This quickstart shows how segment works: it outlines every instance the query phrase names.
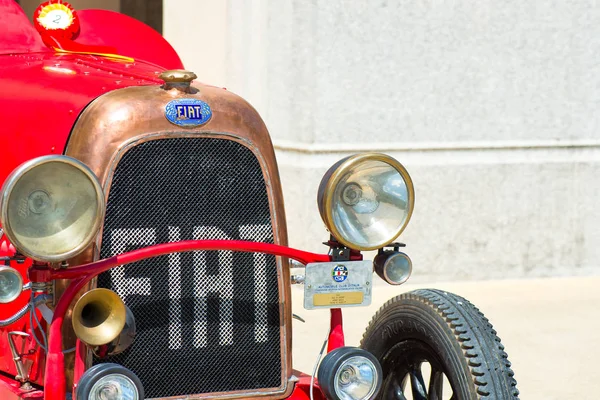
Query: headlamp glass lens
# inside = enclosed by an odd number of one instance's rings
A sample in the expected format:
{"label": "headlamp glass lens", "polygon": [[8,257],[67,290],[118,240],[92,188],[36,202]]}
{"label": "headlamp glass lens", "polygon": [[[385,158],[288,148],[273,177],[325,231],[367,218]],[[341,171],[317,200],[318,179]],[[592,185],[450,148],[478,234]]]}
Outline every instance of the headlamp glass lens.
{"label": "headlamp glass lens", "polygon": [[385,266],[385,273],[388,279],[396,284],[404,283],[410,276],[412,269],[412,265],[410,260],[405,254],[401,253],[397,253],[392,256],[387,262]]}
{"label": "headlamp glass lens", "polygon": [[22,291],[23,285],[22,279],[20,274],[15,269],[8,267],[0,267],[0,303],[8,303],[18,298]]}
{"label": "headlamp glass lens", "polygon": [[378,376],[376,368],[370,360],[361,356],[354,356],[345,361],[339,368],[336,374],[335,385],[335,392],[341,399],[348,400],[367,399],[372,397],[376,389]]}
{"label": "headlamp glass lens", "polygon": [[94,238],[100,226],[104,213],[104,197],[101,186],[93,172],[81,162],[65,156],[45,156],[28,161],[14,170],[5,182],[2,190],[1,217],[3,227],[7,236],[20,253],[37,260],[55,262],[67,259],[84,250]]}
{"label": "headlamp glass lens", "polygon": [[89,400],[139,400],[139,393],[133,381],[124,375],[116,374],[110,374],[101,378],[93,387],[90,393]]}
{"label": "headlamp glass lens", "polygon": [[388,163],[377,160],[367,160],[346,171],[335,188],[331,205],[333,222],[339,234],[343,240],[360,248],[374,248],[394,239],[405,224],[410,211],[409,189],[403,177],[397,169]]}
{"label": "headlamp glass lens", "polygon": [[[19,242],[29,247],[53,254],[67,252],[84,240],[97,217],[97,199],[95,187],[89,178],[81,171],[68,164],[59,162],[45,164],[43,168],[34,169],[24,174],[10,196],[8,216],[15,235]],[[71,184],[77,184],[76,188],[71,188]]]}

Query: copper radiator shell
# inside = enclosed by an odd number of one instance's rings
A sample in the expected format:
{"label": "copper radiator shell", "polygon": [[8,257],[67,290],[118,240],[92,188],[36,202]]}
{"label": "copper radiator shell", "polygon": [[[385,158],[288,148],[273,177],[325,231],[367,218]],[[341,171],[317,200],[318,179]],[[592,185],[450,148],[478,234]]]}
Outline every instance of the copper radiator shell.
{"label": "copper radiator shell", "polygon": [[[83,162],[98,176],[108,198],[113,172],[120,158],[128,148],[149,140],[170,137],[218,137],[238,142],[249,148],[256,156],[261,166],[267,189],[275,244],[287,245],[287,232],[282,191],[274,150],[265,124],[254,108],[240,97],[224,89],[196,84],[187,92],[173,88],[167,91],[160,86],[147,86],[131,87],[112,91],[97,98],[83,111],[73,129],[64,153]],[[170,397],[169,399],[184,398],[188,399],[209,397],[234,398],[259,396],[276,399],[290,396],[292,389],[291,331],[292,323],[290,276],[287,259],[278,258],[281,328],[280,334],[282,358],[281,384],[280,388],[238,392],[211,393],[194,396]],[[192,128],[183,128],[170,123],[165,116],[165,107],[168,102],[179,98],[194,98],[204,101],[211,107],[212,117],[205,125]],[[70,265],[80,265],[98,258],[102,231],[95,243],[84,252],[69,261]],[[64,348],[73,348],[76,338],[72,330],[69,312],[63,326]],[[72,387],[74,359],[72,354],[65,357],[68,391]],[[56,294],[62,293],[69,281],[56,282]],[[95,281],[88,286],[87,290],[95,288]],[[86,363],[91,366],[91,353]]]}

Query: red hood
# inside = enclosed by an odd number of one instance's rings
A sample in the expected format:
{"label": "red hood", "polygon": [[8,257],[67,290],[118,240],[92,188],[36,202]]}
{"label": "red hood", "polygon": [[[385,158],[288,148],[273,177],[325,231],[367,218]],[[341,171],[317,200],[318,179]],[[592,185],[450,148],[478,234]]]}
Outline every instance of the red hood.
{"label": "red hood", "polygon": [[[156,31],[147,25],[129,16],[111,11],[92,9],[89,10],[76,10],[80,28],[73,41],[79,51],[88,51],[94,53],[94,47],[111,48],[115,54],[131,57],[137,60],[144,60],[171,69],[184,68],[178,55],[168,42]],[[18,4],[13,0],[0,0],[0,54],[39,52],[55,52],[45,45],[40,35],[31,23]]]}
{"label": "red hood", "polygon": [[35,54],[0,55],[0,114],[2,122],[0,133],[0,147],[3,151],[0,167],[0,182],[4,182],[5,178],[15,167],[34,157],[50,154],[62,154],[71,130],[80,112],[95,98],[109,91],[129,86],[158,84],[162,83],[156,76],[165,69],[148,63],[140,62],[127,62],[89,55],[35,53]]}
{"label": "red hood", "polygon": [[75,38],[79,49],[86,50],[86,45],[92,54],[97,46],[107,46],[113,48],[116,54],[132,58],[136,61],[125,61],[108,57],[69,53],[55,53],[55,49],[49,49],[15,0],[0,0],[0,94],[0,147],[3,151],[0,167],[0,183],[4,182],[7,175],[21,163],[37,156],[63,153],[71,130],[79,114],[92,100],[106,92],[127,86],[161,84],[156,75],[166,69],[183,68],[178,55],[160,34],[141,22],[122,14],[101,10],[77,10],[81,30]]}
{"label": "red hood", "polygon": [[13,0],[0,0],[0,23],[2,27],[0,30],[0,54],[27,52],[34,52],[49,51],[43,43],[41,38],[19,5]]}

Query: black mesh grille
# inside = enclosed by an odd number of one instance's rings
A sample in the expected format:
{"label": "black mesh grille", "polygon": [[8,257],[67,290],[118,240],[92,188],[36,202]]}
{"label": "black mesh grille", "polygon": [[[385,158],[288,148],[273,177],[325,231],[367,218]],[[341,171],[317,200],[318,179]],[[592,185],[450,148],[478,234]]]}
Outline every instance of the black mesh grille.
{"label": "black mesh grille", "polygon": [[[118,267],[100,275],[98,285],[118,292],[136,316],[137,336],[132,347],[122,354],[94,361],[119,363],[134,371],[142,381],[147,398],[276,387],[281,385],[280,326],[277,273],[275,257],[267,255],[211,251],[207,252],[179,253],[149,259],[124,267]],[[251,151],[237,142],[214,138],[171,138],[145,142],[127,151],[117,166],[110,190],[102,240],[101,258],[107,257],[152,244],[191,239],[240,239],[273,243],[273,236],[266,187],[259,163]]]}

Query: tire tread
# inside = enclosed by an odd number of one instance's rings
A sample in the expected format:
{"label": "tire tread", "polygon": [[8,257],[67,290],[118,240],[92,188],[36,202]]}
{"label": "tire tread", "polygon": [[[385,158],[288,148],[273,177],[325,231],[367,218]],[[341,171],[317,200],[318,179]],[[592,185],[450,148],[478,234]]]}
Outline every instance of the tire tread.
{"label": "tire tread", "polygon": [[504,346],[490,322],[479,309],[463,297],[444,291],[433,289],[420,289],[394,297],[389,300],[376,312],[363,335],[362,344],[369,334],[371,326],[389,309],[397,303],[407,299],[420,302],[428,306],[438,314],[447,324],[459,344],[468,366],[476,389],[478,399],[485,400],[497,400],[504,399],[519,400],[519,393],[513,371]]}

